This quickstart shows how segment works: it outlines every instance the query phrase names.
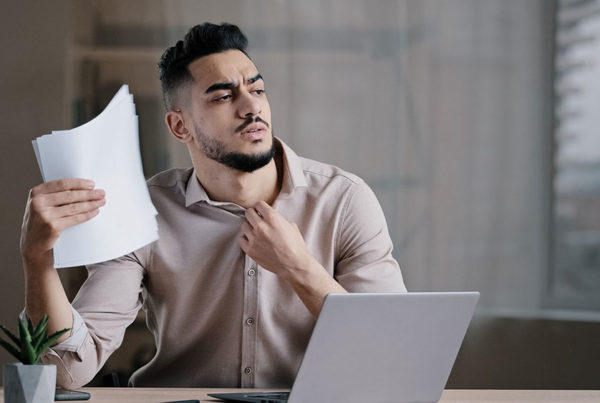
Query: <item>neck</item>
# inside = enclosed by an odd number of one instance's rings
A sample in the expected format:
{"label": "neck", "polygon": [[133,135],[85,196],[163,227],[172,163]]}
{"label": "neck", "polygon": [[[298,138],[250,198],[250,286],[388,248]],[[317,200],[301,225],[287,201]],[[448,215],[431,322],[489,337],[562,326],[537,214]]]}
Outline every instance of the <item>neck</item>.
{"label": "neck", "polygon": [[264,201],[272,206],[281,189],[283,174],[283,166],[282,153],[278,150],[272,160],[265,166],[251,173],[242,172],[228,167],[204,156],[196,156],[193,161],[197,177],[211,200],[223,202],[231,202],[246,208],[253,207],[258,201]]}

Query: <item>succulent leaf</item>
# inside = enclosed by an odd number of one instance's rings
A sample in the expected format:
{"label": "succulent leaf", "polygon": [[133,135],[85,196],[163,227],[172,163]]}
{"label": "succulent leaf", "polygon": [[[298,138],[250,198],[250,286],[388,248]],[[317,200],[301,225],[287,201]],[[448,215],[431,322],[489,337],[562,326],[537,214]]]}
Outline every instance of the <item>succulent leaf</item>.
{"label": "succulent leaf", "polygon": [[46,328],[49,319],[48,315],[44,315],[33,332],[32,337],[34,339],[35,339],[43,334]]}
{"label": "succulent leaf", "polygon": [[33,349],[31,335],[28,330],[27,322],[24,320],[18,319],[19,327],[19,331],[21,339],[21,353],[22,357],[21,359],[22,363],[28,365],[35,364],[36,355]]}
{"label": "succulent leaf", "polygon": [[28,329],[31,335],[32,332],[33,334],[34,328],[33,324],[30,318],[29,317],[25,318],[27,319],[27,323]]}
{"label": "succulent leaf", "polygon": [[52,345],[64,334],[70,330],[70,328],[65,328],[57,332],[46,338],[44,342],[38,350],[38,353],[41,355],[46,349]]}
{"label": "succulent leaf", "polygon": [[0,345],[5,348],[8,352],[18,360],[21,361],[21,355],[19,351],[3,339],[0,339]]}
{"label": "succulent leaf", "polygon": [[49,336],[47,330],[48,316],[46,314],[34,328],[29,318],[18,320],[19,337],[12,333],[4,326],[0,325],[0,329],[15,343],[17,347],[12,346],[8,341],[0,338],[0,345],[4,348],[12,355],[24,364],[28,365],[37,364],[45,350],[52,345],[64,334],[70,330],[70,328],[63,329]]}
{"label": "succulent leaf", "polygon": [[11,332],[3,325],[0,325],[0,329],[9,337],[16,346],[18,346],[20,345],[20,341],[18,337],[16,336]]}
{"label": "succulent leaf", "polygon": [[47,333],[45,330],[43,333],[38,336],[40,337],[35,338],[32,342],[32,344],[33,348],[36,353],[39,353],[40,346],[41,346],[45,339],[47,339]]}

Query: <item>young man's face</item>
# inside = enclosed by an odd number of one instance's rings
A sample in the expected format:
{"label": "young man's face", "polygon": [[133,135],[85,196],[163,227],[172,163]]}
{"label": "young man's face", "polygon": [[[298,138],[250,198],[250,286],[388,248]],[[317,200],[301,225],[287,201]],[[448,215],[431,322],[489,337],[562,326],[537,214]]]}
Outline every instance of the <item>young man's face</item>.
{"label": "young man's face", "polygon": [[271,124],[271,111],[264,89],[264,83],[255,65],[245,54],[237,50],[228,51],[204,56],[190,63],[189,68],[194,80],[189,84],[189,96],[185,105],[186,113],[193,121],[194,145],[207,156],[232,168],[247,172],[251,172],[267,164],[273,156],[274,151]]}

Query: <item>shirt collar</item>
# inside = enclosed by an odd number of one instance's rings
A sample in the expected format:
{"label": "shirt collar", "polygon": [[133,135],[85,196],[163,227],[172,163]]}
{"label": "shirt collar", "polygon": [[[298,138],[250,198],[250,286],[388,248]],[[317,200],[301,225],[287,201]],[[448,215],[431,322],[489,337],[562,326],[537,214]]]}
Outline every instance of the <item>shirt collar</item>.
{"label": "shirt collar", "polygon": [[[283,177],[282,188],[279,194],[286,193],[291,194],[297,187],[307,187],[308,185],[305,177],[300,158],[288,145],[278,138],[274,137],[274,141],[276,145],[281,151],[283,155]],[[185,202],[186,207],[199,202],[205,202],[210,205],[219,206],[230,205],[233,203],[227,202],[220,202],[211,200],[203,187],[197,177],[195,167],[188,181],[186,189]]]}

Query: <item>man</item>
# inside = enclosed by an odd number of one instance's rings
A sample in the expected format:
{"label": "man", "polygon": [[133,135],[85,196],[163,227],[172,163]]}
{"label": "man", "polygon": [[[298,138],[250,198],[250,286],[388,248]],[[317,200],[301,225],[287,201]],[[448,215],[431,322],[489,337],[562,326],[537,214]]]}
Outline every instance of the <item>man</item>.
{"label": "man", "polygon": [[130,383],[135,386],[240,387],[290,387],[326,294],[354,292],[406,292],[399,267],[391,254],[392,247],[382,211],[373,193],[361,179],[335,167],[298,157],[288,146],[272,135],[271,114],[262,77],[246,53],[247,39],[236,26],[206,24],[193,27],[183,40],[163,53],[159,66],[166,109],[166,123],[172,135],[187,146],[194,168],[164,171],[148,181],[149,190],[159,214],[159,240],[121,258],[88,267],[88,278],[70,306],[53,265],[52,248],[63,229],[95,217],[106,201],[104,192],[85,179],[66,179],[45,183],[32,189],[25,214],[21,242],[26,282],[26,314],[35,322],[45,313],[50,314],[49,331],[73,328],[44,358],[44,362],[57,364],[59,385],[74,388],[87,384],[121,342],[126,329],[143,307],[158,350],[154,358],[132,376]]}

